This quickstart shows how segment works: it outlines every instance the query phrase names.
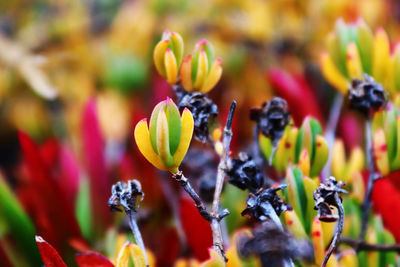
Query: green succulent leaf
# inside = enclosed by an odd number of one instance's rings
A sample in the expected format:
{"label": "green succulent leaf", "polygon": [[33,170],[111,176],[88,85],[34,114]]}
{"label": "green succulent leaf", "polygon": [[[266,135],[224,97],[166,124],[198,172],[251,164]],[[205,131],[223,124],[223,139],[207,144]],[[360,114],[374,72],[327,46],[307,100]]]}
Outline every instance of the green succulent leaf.
{"label": "green succulent leaf", "polygon": [[180,114],[178,109],[174,102],[170,99],[167,100],[166,110],[166,114],[168,122],[169,138],[170,152],[173,156],[178,148],[180,141],[182,128],[182,124]]}

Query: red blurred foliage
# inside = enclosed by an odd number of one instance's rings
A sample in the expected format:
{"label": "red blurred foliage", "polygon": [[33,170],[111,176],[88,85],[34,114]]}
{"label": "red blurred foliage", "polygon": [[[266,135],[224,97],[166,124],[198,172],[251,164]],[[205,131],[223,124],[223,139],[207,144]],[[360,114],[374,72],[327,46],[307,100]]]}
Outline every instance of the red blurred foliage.
{"label": "red blurred foliage", "polygon": [[157,266],[172,266],[177,257],[180,250],[180,244],[178,234],[174,227],[170,227],[166,228],[162,227],[157,230],[158,247],[157,251],[153,251],[157,254]]}
{"label": "red blurred foliage", "polygon": [[111,182],[108,178],[108,172],[106,165],[104,154],[104,139],[100,127],[98,119],[96,103],[94,99],[90,99],[84,107],[83,116],[81,123],[83,146],[83,152],[85,156],[87,169],[89,174],[92,200],[92,208],[96,222],[96,226],[100,231],[105,226],[109,224],[111,218],[107,204],[108,199],[111,186]]}
{"label": "red blurred foliage", "polygon": [[38,246],[41,257],[46,267],[67,267],[67,266],[62,259],[56,250],[47,242],[41,237],[40,236],[36,236],[36,242]]}
{"label": "red blurred foliage", "polygon": [[107,258],[100,254],[96,252],[88,252],[84,253],[78,254],[74,257],[79,267],[112,267],[114,266]]}
{"label": "red blurred foliage", "polygon": [[[400,230],[399,226],[400,218],[400,191],[399,187],[400,183],[400,171],[391,173],[389,176],[376,180],[372,194],[373,207],[376,213],[380,214],[382,217],[384,225],[394,236],[397,242],[400,242]],[[396,182],[397,186],[394,185],[392,181]]]}
{"label": "red blurred foliage", "polygon": [[55,179],[42,158],[38,148],[31,138],[23,132],[18,133],[23,155],[23,165],[26,170],[26,178],[20,185],[17,190],[17,194],[20,199],[22,204],[33,219],[37,228],[38,232],[42,235],[59,249],[65,248],[67,243],[70,238],[81,238],[81,233],[77,222],[74,216],[72,205],[68,201],[66,196],[58,180]]}
{"label": "red blurred foliage", "polygon": [[340,136],[343,140],[346,148],[351,149],[357,146],[362,146],[362,141],[364,137],[364,129],[362,121],[354,112],[346,112],[342,114],[338,123],[338,132]]}
{"label": "red blurred foliage", "polygon": [[298,127],[306,116],[310,115],[318,120],[323,124],[322,116],[318,104],[317,100],[312,90],[303,75],[294,75],[287,72],[281,69],[275,68],[270,68],[267,73],[267,79],[271,85],[282,98],[286,99],[289,106],[289,109],[294,120]]}
{"label": "red blurred foliage", "polygon": [[209,222],[206,221],[199,213],[197,209],[194,204],[193,200],[187,197],[182,196],[179,203],[180,211],[180,216],[183,228],[186,238],[188,245],[197,259],[201,261],[206,260],[209,256],[208,250],[212,245],[212,234]]}
{"label": "red blurred foliage", "polygon": [[13,267],[13,266],[7,254],[7,253],[4,248],[2,243],[0,241],[0,262],[1,262],[3,267]]}

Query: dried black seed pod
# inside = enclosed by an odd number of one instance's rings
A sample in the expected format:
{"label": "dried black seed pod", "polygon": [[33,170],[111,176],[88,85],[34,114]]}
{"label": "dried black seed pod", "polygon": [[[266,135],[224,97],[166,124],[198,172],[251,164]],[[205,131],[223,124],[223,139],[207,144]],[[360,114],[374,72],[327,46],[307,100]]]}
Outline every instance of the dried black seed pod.
{"label": "dried black seed pod", "polygon": [[218,108],[216,104],[205,94],[198,92],[188,92],[184,90],[182,86],[176,86],[175,91],[178,101],[178,107],[181,111],[182,109],[187,108],[192,112],[194,120],[194,135],[196,139],[204,143],[208,141],[209,135],[209,131],[208,127],[218,115]]}
{"label": "dried black seed pod", "polygon": [[[332,175],[326,182],[325,184],[321,184],[314,192],[313,196],[315,201],[314,209],[318,211],[318,215],[319,220],[326,222],[333,222],[338,220],[339,218],[338,214],[334,214],[331,208],[332,206],[338,208],[339,203],[336,202],[335,198],[335,194],[343,193],[347,193],[347,191],[341,188],[346,184],[341,181],[337,182],[335,178]],[[341,198],[339,194],[340,200]]]}
{"label": "dried black seed pod", "polygon": [[241,256],[247,257],[253,254],[259,255],[263,266],[282,266],[284,261],[289,261],[290,258],[295,259],[313,260],[313,249],[311,244],[307,241],[297,240],[293,238],[288,231],[283,231],[281,228],[271,221],[266,221],[252,231],[252,237],[245,234],[240,235],[238,241],[238,251]]}
{"label": "dried black seed pod", "polygon": [[241,152],[239,155],[239,159],[232,159],[228,160],[226,173],[229,179],[228,181],[232,184],[243,190],[246,189],[253,193],[257,192],[264,184],[264,179],[263,175],[261,171],[256,164],[248,154]]}
{"label": "dried black seed pod", "polygon": [[363,74],[364,80],[357,79],[353,79],[350,87],[348,96],[350,104],[350,108],[355,109],[359,111],[366,116],[368,116],[371,109],[375,110],[375,111],[380,109],[386,105],[388,96],[382,85],[378,83],[370,76],[366,74]]}
{"label": "dried black seed pod", "polygon": [[291,210],[292,209],[290,205],[284,202],[276,192],[285,188],[289,185],[284,184],[273,188],[269,188],[261,190],[254,194],[250,194],[247,200],[247,204],[246,208],[242,211],[241,215],[252,215],[256,219],[260,221],[264,221],[271,217],[271,212],[275,212],[279,216],[283,212],[287,210]]}
{"label": "dried black seed pod", "polygon": [[194,180],[198,190],[200,197],[206,202],[212,203],[216,184],[216,178],[215,171],[218,165],[214,154],[208,149],[200,149],[195,147],[189,150],[183,162],[183,167],[184,173],[187,173],[190,178]]}
{"label": "dried black seed pod", "polygon": [[130,180],[126,183],[120,181],[112,186],[112,194],[108,201],[108,204],[112,212],[113,211],[118,211],[122,212],[121,206],[127,213],[131,211],[137,212],[136,208],[138,207],[139,202],[143,200],[144,194],[141,189],[141,185],[139,181],[135,180]]}
{"label": "dried black seed pod", "polygon": [[283,99],[279,97],[275,97],[269,101],[264,103],[261,108],[253,108],[250,113],[250,120],[256,121],[258,130],[262,132],[266,136],[270,138],[274,142],[276,142],[282,137],[284,129],[290,120],[290,112],[288,111],[288,107],[287,102]]}

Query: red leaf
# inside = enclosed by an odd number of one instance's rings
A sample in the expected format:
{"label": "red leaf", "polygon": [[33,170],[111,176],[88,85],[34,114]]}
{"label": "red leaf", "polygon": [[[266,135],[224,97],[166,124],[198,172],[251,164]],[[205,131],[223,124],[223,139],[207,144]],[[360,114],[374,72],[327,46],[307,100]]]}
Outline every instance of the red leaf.
{"label": "red leaf", "polygon": [[13,266],[6,251],[3,246],[1,239],[0,242],[0,262],[1,262],[3,267],[11,267]]}
{"label": "red leaf", "polygon": [[99,253],[95,252],[87,252],[79,254],[78,254],[74,257],[79,267],[114,267],[114,265],[105,257]]}
{"label": "red leaf", "polygon": [[267,78],[269,82],[276,90],[279,95],[286,100],[289,106],[289,109],[294,120],[296,125],[300,125],[304,118],[309,115],[313,116],[321,122],[322,115],[319,108],[318,103],[310,87],[305,79],[302,75],[293,75],[283,70],[276,68],[271,68],[267,73]]}
{"label": "red leaf", "polygon": [[[390,180],[386,178],[383,178],[376,181],[374,187],[372,195],[373,206],[375,211],[382,216],[385,228],[386,228],[392,233],[395,238],[397,242],[400,242],[400,230],[399,226],[400,216],[400,193],[398,189],[394,186]],[[400,179],[399,172],[397,175],[397,179]]]}
{"label": "red leaf", "polygon": [[104,140],[101,132],[100,125],[98,120],[96,103],[94,99],[90,99],[85,105],[83,113],[82,126],[83,150],[85,154],[86,163],[90,178],[92,200],[93,199],[92,205],[94,213],[94,217],[97,218],[97,225],[102,226],[107,225],[111,218],[107,203],[108,198],[110,194],[111,182],[108,178],[104,153]]}
{"label": "red leaf", "polygon": [[47,242],[41,237],[36,235],[35,239],[38,246],[41,257],[46,267],[67,267],[67,266],[62,259],[56,250]]}
{"label": "red leaf", "polygon": [[172,266],[178,255],[180,250],[180,244],[178,234],[175,228],[171,227],[167,228],[159,228],[157,234],[159,246],[155,252],[157,253],[157,265],[162,266]]}
{"label": "red leaf", "polygon": [[187,197],[180,197],[180,215],[182,223],[183,229],[185,233],[188,244],[194,255],[197,259],[201,261],[206,260],[209,256],[208,250],[212,245],[212,234],[209,222],[204,219],[199,213],[197,209],[194,204],[193,200]]}
{"label": "red leaf", "polygon": [[81,237],[80,229],[75,218],[71,203],[68,202],[66,195],[57,180],[53,176],[41,156],[38,148],[31,138],[23,132],[19,132],[18,135],[23,154],[23,162],[27,170],[27,179],[18,189],[18,194],[24,206],[33,218],[40,234],[45,236],[56,248],[61,249],[62,245],[66,245],[68,240],[72,237]]}

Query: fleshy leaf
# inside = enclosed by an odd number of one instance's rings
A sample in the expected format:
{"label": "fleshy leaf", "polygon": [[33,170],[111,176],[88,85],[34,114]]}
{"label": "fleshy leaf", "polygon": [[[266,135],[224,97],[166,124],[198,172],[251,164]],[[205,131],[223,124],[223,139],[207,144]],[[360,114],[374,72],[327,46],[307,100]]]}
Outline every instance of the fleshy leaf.
{"label": "fleshy leaf", "polygon": [[313,220],[311,230],[311,237],[314,249],[314,252],[315,262],[318,266],[322,264],[323,259],[325,255],[324,251],[323,240],[323,234],[321,224],[321,222],[315,217]]}
{"label": "fleshy leaf", "polygon": [[158,116],[157,123],[157,134],[156,136],[157,140],[157,144],[158,154],[161,160],[164,164],[165,166],[169,167],[173,164],[173,160],[170,152],[169,141],[169,133],[168,122],[167,117],[165,111],[161,109]]}
{"label": "fleshy leaf", "polygon": [[36,235],[35,239],[41,256],[44,264],[49,267],[67,267],[67,266],[60,256],[58,252],[47,242],[41,237]]}
{"label": "fleshy leaf", "polygon": [[19,249],[26,257],[33,264],[40,264],[40,257],[38,253],[31,249],[34,245],[35,228],[32,222],[19,203],[18,199],[16,198],[11,190],[6,183],[0,174],[0,215],[3,224],[5,224],[8,229],[15,240],[17,245]]}
{"label": "fleshy leaf", "polygon": [[135,140],[138,147],[140,151],[147,160],[153,165],[159,169],[167,171],[168,169],[160,159],[154,150],[150,140],[150,137],[146,119],[144,119],[137,124],[135,128],[134,135]]}
{"label": "fleshy leaf", "polygon": [[169,84],[175,84],[177,80],[178,72],[178,68],[176,59],[172,51],[168,48],[167,48],[165,53],[164,60],[166,75],[167,80]]}
{"label": "fleshy leaf", "polygon": [[373,49],[372,72],[374,78],[377,82],[384,83],[386,78],[387,71],[388,65],[389,67],[390,49],[389,40],[387,35],[385,31],[381,28],[377,30],[375,35]]}
{"label": "fleshy leaf", "polygon": [[362,62],[363,72],[367,73],[367,74],[371,75],[372,65],[372,61],[373,39],[373,35],[370,29],[362,19],[361,18],[358,22],[357,28],[357,32],[359,43],[360,57]]}
{"label": "fleshy leaf", "polygon": [[210,71],[205,80],[203,84],[200,89],[200,92],[204,93],[208,93],[211,89],[213,89],[220,79],[222,74],[222,70],[221,61],[218,57],[218,59],[216,59],[211,67]]}
{"label": "fleshy leaf", "polygon": [[149,138],[151,139],[151,143],[155,153],[158,154],[157,143],[157,123],[160,110],[166,105],[166,101],[162,101],[156,105],[153,110],[150,118],[149,129],[150,134]]}
{"label": "fleshy leaf", "polygon": [[193,87],[196,88],[201,88],[201,87],[204,82],[204,80],[208,73],[208,61],[207,56],[204,50],[199,51],[197,67],[196,78],[195,76]]}
{"label": "fleshy leaf", "polygon": [[340,93],[345,94],[347,93],[347,86],[348,82],[346,78],[339,71],[334,64],[329,54],[326,53],[321,55],[321,68],[323,75],[327,81],[335,87]]}
{"label": "fleshy leaf", "polygon": [[90,189],[90,185],[88,179],[82,176],[80,183],[79,191],[77,196],[75,210],[76,217],[78,221],[81,230],[85,238],[89,240],[91,239],[92,231],[92,219],[91,208]]}
{"label": "fleshy leaf", "polygon": [[165,63],[164,58],[165,52],[168,47],[169,43],[169,40],[163,40],[159,42],[154,49],[153,57],[154,63],[156,67],[157,70],[161,76],[166,77]]}
{"label": "fleshy leaf", "polygon": [[114,267],[114,265],[104,256],[99,253],[95,252],[86,252],[78,254],[74,257],[79,267],[95,267],[93,266],[100,267]]}
{"label": "fleshy leaf", "polygon": [[182,114],[182,129],[180,142],[178,147],[173,157],[174,165],[175,166],[179,166],[186,154],[190,144],[192,138],[194,126],[194,122],[192,114],[189,110],[185,108]]}
{"label": "fleshy leaf", "polygon": [[180,141],[182,128],[182,124],[180,114],[178,109],[174,102],[169,98],[167,100],[166,109],[166,113],[168,121],[169,137],[169,141],[170,151],[171,155],[174,155],[178,148]]}
{"label": "fleshy leaf", "polygon": [[180,70],[180,76],[182,84],[186,91],[190,92],[193,90],[192,77],[192,57],[193,56],[190,55],[186,56],[182,63]]}

